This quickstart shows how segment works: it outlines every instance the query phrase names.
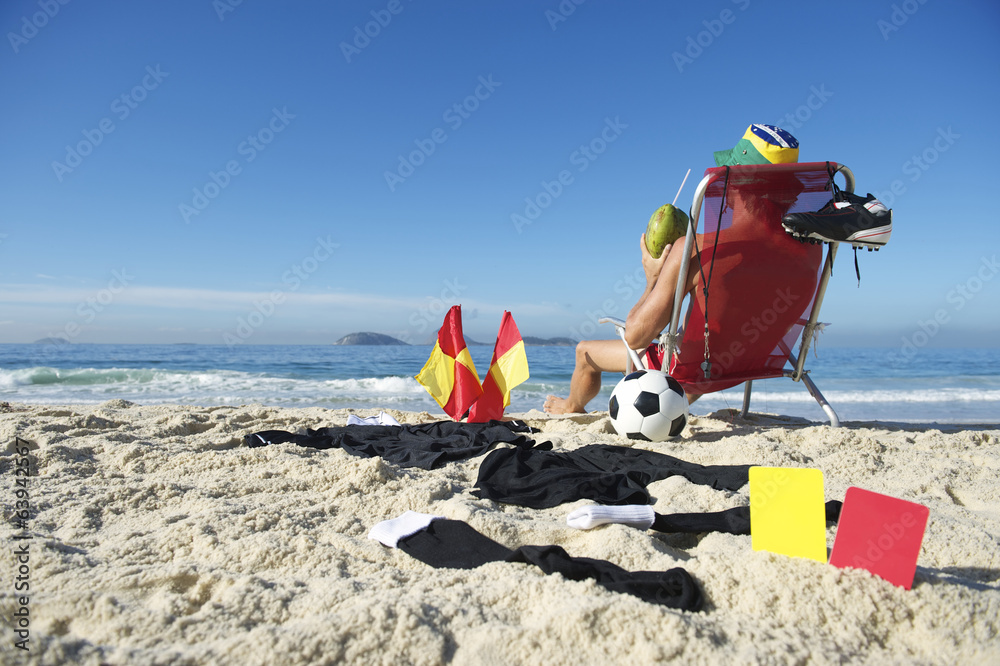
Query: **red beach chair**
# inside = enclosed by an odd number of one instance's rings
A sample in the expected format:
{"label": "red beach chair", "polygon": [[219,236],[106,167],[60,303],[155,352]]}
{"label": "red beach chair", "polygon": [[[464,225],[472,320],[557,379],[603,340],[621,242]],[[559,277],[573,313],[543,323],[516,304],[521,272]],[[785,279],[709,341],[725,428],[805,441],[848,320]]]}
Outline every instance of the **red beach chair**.
{"label": "red beach chair", "polygon": [[[669,326],[660,338],[669,372],[691,394],[711,393],[745,383],[742,415],[748,414],[753,380],[782,377],[802,382],[830,419],[831,426],[840,426],[838,418],[803,367],[817,324],[824,293],[831,274],[838,243],[827,243],[825,262],[821,243],[802,243],[784,232],[780,218],[790,212],[819,210],[833,195],[832,178],[840,172],[845,182],[841,189],[853,193],[854,176],[848,168],[833,162],[820,162],[708,168],[694,195],[684,257]],[[693,261],[698,263],[701,279],[690,299],[683,327],[679,327],[688,262],[694,243],[700,245]],[[643,354],[630,349],[630,364],[647,367]],[[624,339],[624,322],[611,320],[620,336]],[[704,221],[700,239],[696,239],[699,220]],[[798,339],[798,354],[792,351]]]}

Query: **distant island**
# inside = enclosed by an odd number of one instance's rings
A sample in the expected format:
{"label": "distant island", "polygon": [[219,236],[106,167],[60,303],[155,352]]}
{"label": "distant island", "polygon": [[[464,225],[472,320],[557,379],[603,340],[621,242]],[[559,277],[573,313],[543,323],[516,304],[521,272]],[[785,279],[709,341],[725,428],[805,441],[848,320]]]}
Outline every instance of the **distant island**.
{"label": "distant island", "polygon": [[[491,347],[493,343],[481,342],[473,339],[468,336],[464,336],[465,342],[468,347],[477,346],[485,346],[490,345]],[[434,345],[437,340],[437,334],[435,334],[428,338],[422,343],[417,344],[430,345]]]}
{"label": "distant island", "polygon": [[577,344],[575,340],[565,337],[543,338],[528,336],[523,336],[524,344],[528,346],[574,346]]}
{"label": "distant island", "polygon": [[34,344],[59,345],[66,345],[71,344],[69,340],[65,338],[59,337],[45,337],[34,341]]}
{"label": "distant island", "polygon": [[370,346],[407,346],[408,343],[387,335],[369,332],[359,332],[346,335],[332,344],[337,345]]}
{"label": "distant island", "polygon": [[[522,336],[522,340],[526,346],[576,346],[576,341],[569,338],[562,337],[550,338],[542,338],[530,336]],[[494,343],[479,342],[467,337],[466,338],[466,344],[469,346],[492,346]],[[429,344],[434,344],[432,340]]]}
{"label": "distant island", "polygon": [[[334,345],[363,346],[408,346],[408,343],[388,335],[370,332],[358,332],[347,335],[332,343]],[[575,346],[577,341],[566,337],[543,338],[528,336],[523,336],[523,341],[526,346]],[[466,346],[483,346],[492,345],[492,343],[480,342],[466,336]],[[437,340],[436,335],[427,340],[424,344],[433,345]]]}

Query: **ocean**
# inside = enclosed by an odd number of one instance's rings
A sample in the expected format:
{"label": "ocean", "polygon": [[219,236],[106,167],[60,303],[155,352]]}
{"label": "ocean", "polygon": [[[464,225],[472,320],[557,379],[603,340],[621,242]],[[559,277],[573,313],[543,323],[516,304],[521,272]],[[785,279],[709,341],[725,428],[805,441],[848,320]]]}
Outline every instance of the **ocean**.
{"label": "ocean", "polygon": [[[273,346],[36,344],[0,344],[0,401],[40,404],[97,404],[117,398],[141,404],[235,405],[255,403],[278,407],[392,409],[444,414],[414,377],[429,356],[430,346]],[[822,348],[806,362],[812,377],[843,421],[876,420],[886,422],[943,423],[1000,423],[1000,349],[918,349],[902,355],[898,349]],[[512,392],[511,413],[540,409],[547,394],[567,395],[575,355],[572,347],[527,346],[530,379]],[[802,385],[786,378],[755,382],[751,409],[823,422],[827,418]],[[693,415],[742,406],[742,387],[703,397],[691,406]],[[493,346],[468,347],[481,378],[488,369]],[[617,377],[607,374],[601,393],[588,406],[588,411],[605,410]]]}

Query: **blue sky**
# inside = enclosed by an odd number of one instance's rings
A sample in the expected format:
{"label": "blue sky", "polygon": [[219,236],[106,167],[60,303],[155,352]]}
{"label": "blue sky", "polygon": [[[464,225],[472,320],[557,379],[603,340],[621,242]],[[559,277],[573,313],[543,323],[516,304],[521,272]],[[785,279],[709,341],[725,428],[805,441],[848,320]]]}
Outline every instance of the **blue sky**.
{"label": "blue sky", "polygon": [[467,335],[491,342],[504,309],[511,310],[524,336],[612,337],[592,323],[602,312],[624,316],[641,289],[638,240],[653,209],[672,200],[687,168],[693,171],[681,199],[685,209],[713,151],[730,148],[753,121],[783,125],[800,139],[800,160],[837,160],[853,168],[861,191],[877,193],[894,209],[894,237],[882,252],[860,254],[862,281],[858,288],[849,251],[842,251],[821,318],[832,323],[820,344],[985,346],[1000,340],[999,218],[996,208],[1000,55],[1000,7],[994,2],[771,2],[740,0],[705,2],[433,2],[421,0],[346,2],[185,1],[164,2],[7,1],[0,6],[3,132],[0,141],[0,342],[26,342],[52,334],[78,342],[327,343],[353,331],[372,330],[420,343],[434,334],[448,305],[462,303]]}

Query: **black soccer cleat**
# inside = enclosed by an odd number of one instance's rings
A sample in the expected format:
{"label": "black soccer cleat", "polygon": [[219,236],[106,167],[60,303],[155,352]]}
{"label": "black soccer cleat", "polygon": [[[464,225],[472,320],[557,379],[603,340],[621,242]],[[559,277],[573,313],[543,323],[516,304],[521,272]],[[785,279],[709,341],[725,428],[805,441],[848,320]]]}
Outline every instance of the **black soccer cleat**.
{"label": "black soccer cleat", "polygon": [[866,247],[877,250],[888,242],[892,231],[892,211],[888,209],[872,195],[868,194],[867,198],[844,192],[839,195],[846,200],[840,201],[832,200],[817,212],[790,213],[782,218],[782,224],[787,233],[803,241],[818,242],[836,242],[849,243],[855,247]]}

